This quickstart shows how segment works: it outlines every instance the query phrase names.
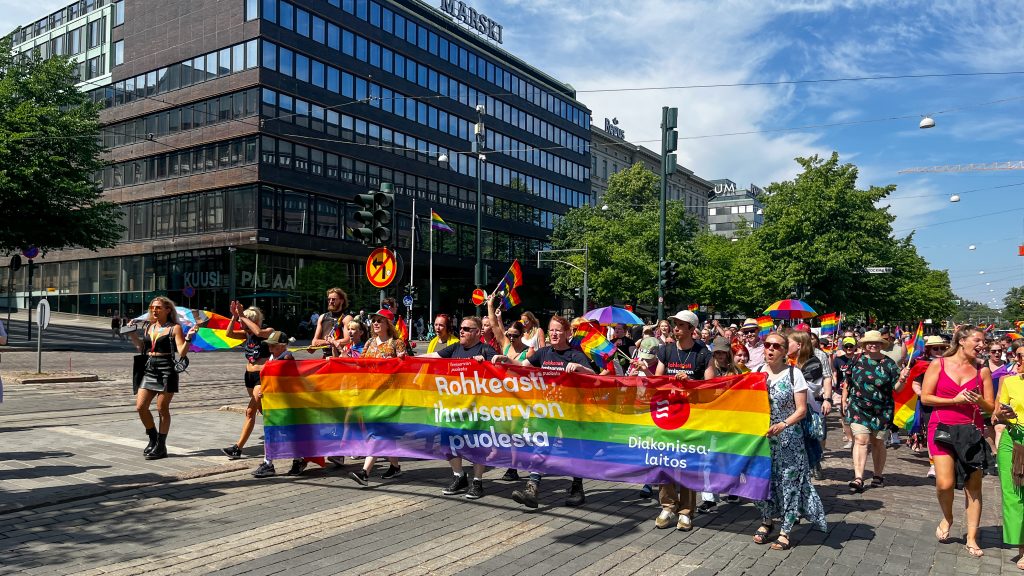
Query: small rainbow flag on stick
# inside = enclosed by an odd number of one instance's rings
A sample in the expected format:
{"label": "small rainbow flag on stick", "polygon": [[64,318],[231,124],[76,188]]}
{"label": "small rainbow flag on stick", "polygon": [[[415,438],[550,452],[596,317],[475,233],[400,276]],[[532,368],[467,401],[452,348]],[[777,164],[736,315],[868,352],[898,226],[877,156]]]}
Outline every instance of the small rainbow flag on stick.
{"label": "small rainbow flag on stick", "polygon": [[909,358],[908,365],[912,365],[914,361],[924,353],[925,343],[925,338],[923,330],[923,321],[921,321],[912,340],[907,343],[907,351]]}
{"label": "small rainbow flag on stick", "polygon": [[502,308],[507,310],[520,303],[521,301],[515,289],[522,285],[522,280],[523,276],[521,266],[516,258],[506,274],[498,284],[494,292],[502,295]]}
{"label": "small rainbow flag on stick", "polygon": [[836,334],[837,330],[838,321],[836,313],[829,313],[819,317],[820,321],[820,336],[833,336]]}
{"label": "small rainbow flag on stick", "polygon": [[695,303],[692,303],[688,305],[687,310],[693,312],[697,312],[699,309],[699,304]]}
{"label": "small rainbow flag on stick", "polygon": [[452,233],[453,229],[440,217],[437,212],[431,209],[431,229]]}
{"label": "small rainbow flag on stick", "polygon": [[580,323],[575,329],[569,345],[579,349],[587,355],[590,360],[602,370],[610,363],[616,351],[616,346],[613,344],[590,323],[585,321]]}
{"label": "small rainbow flag on stick", "polygon": [[759,337],[762,339],[766,338],[774,327],[774,323],[773,319],[769,316],[762,316],[757,319],[759,330]]}

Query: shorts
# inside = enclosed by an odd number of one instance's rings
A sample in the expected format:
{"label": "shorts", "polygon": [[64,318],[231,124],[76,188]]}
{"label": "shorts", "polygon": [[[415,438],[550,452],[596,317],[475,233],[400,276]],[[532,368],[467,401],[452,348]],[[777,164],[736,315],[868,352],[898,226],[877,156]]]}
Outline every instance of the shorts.
{"label": "shorts", "polygon": [[853,436],[864,435],[869,435],[875,439],[886,440],[889,435],[889,431],[886,429],[874,431],[869,428],[868,427],[858,423],[850,423],[850,426]]}
{"label": "shorts", "polygon": [[260,372],[256,371],[246,371],[244,375],[244,381],[245,387],[251,389],[255,387],[260,384]]}

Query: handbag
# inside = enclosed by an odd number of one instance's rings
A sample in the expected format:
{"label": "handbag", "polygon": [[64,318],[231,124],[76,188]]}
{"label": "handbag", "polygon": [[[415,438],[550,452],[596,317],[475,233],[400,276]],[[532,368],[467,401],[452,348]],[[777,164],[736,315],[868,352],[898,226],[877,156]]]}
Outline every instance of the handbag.
{"label": "handbag", "polygon": [[139,387],[141,386],[147,364],[149,360],[149,356],[145,354],[138,354],[133,357],[132,380],[133,394],[137,394]]}
{"label": "handbag", "polygon": [[1012,449],[1012,462],[1010,474],[1014,485],[1018,487],[1024,486],[1024,445],[1014,441]]}
{"label": "handbag", "polygon": [[936,443],[940,443],[948,445],[952,445],[953,441],[950,425],[938,422],[933,438]]}
{"label": "handbag", "polygon": [[805,433],[809,438],[820,441],[825,439],[824,421],[822,415],[813,411],[809,411],[808,415],[802,420],[802,425]]}

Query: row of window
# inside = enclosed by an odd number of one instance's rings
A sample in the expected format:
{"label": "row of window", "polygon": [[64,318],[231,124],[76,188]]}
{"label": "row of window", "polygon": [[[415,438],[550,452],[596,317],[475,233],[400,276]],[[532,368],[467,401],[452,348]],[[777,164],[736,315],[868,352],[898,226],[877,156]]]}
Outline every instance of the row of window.
{"label": "row of window", "polygon": [[[439,155],[444,154],[449,156],[449,168],[461,174],[475,178],[478,164],[473,156],[455,152],[431,142],[410,136],[383,126],[325,108],[313,103],[265,88],[262,94],[262,105],[261,115],[315,130],[331,136],[340,137],[337,142],[343,145],[350,143],[363,146],[370,146],[418,161],[437,165]],[[514,182],[518,190],[537,195],[560,203],[578,206],[586,202],[585,194],[496,164],[492,161],[483,163],[483,180],[504,186],[512,186]]]}
{"label": "row of window", "polygon": [[[362,188],[377,189],[381,182],[393,182],[396,193],[415,197],[433,204],[444,204],[466,210],[475,209],[475,192],[444,183],[327,152],[285,140],[262,136],[260,146],[261,163],[329,179],[352,183]],[[518,204],[519,221],[553,229],[559,214]]]}
{"label": "row of window", "polygon": [[570,150],[583,154],[589,144],[589,138],[582,138],[484,93],[388,48],[325,20],[284,0],[264,0],[264,18],[328,47],[373,66],[473,108],[479,104],[485,106],[486,113]]}
{"label": "row of window", "polygon": [[[33,23],[17,30],[12,35],[14,45],[20,44],[90,13],[106,5],[108,0],[80,0]],[[114,27],[124,24],[124,0],[113,2]],[[77,54],[77,51],[70,54]]]}
{"label": "row of window", "polygon": [[742,205],[739,206],[713,207],[709,208],[709,216],[736,214],[761,214],[762,210],[752,205]]}
{"label": "row of window", "polygon": [[257,155],[257,137],[251,137],[224,141],[208,145],[175,151],[108,165],[103,169],[101,179],[104,188],[113,188],[140,184],[172,178],[182,177],[217,170],[255,164]]}
{"label": "row of window", "polygon": [[95,89],[90,92],[93,101],[101,104],[106,108],[119,106],[136,100],[161,94],[202,82],[257,67],[258,63],[258,40],[250,40],[159,69],[147,72],[109,86]]}
{"label": "row of window", "polygon": [[122,204],[123,222],[126,228],[122,236],[122,241],[136,241],[185,235],[255,228],[257,220],[256,185],[217,190]]}
{"label": "row of window", "polygon": [[161,137],[205,126],[252,116],[258,114],[258,88],[254,88],[222,96],[167,110],[104,127],[102,131],[104,147],[111,148],[134,144],[150,137]]}
{"label": "row of window", "polygon": [[53,36],[47,41],[42,42],[34,46],[26,46],[20,52],[28,52],[37,50],[44,59],[53,56],[74,56],[82,53],[89,49],[102,45],[105,40],[106,28],[106,17],[94,20],[61,34]]}
{"label": "row of window", "polygon": [[[346,72],[283,46],[264,40],[261,45],[263,67],[296,79],[357,100],[369,99],[369,105],[397,115],[464,140],[471,140],[475,123],[423,102]],[[497,150],[558,174],[583,182],[589,177],[589,168],[536,148],[489,129],[486,136],[489,149]]]}

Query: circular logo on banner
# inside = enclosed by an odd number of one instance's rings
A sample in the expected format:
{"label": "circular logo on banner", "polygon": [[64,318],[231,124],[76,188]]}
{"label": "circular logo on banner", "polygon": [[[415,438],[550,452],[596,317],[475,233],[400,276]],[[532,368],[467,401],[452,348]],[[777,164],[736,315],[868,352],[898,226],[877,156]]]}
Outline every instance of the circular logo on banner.
{"label": "circular logo on banner", "polygon": [[473,291],[472,296],[472,302],[476,305],[482,305],[486,299],[486,295],[483,289],[478,288]]}
{"label": "circular logo on banner", "polygon": [[651,417],[653,422],[660,428],[668,430],[674,430],[683,426],[689,417],[691,408],[688,399],[688,394],[684,391],[673,390],[659,392],[652,397],[650,404]]}
{"label": "circular logo on banner", "polygon": [[365,270],[367,279],[374,287],[383,288],[389,285],[395,279],[397,267],[395,255],[391,250],[382,247],[374,250],[369,256],[366,262]]}

